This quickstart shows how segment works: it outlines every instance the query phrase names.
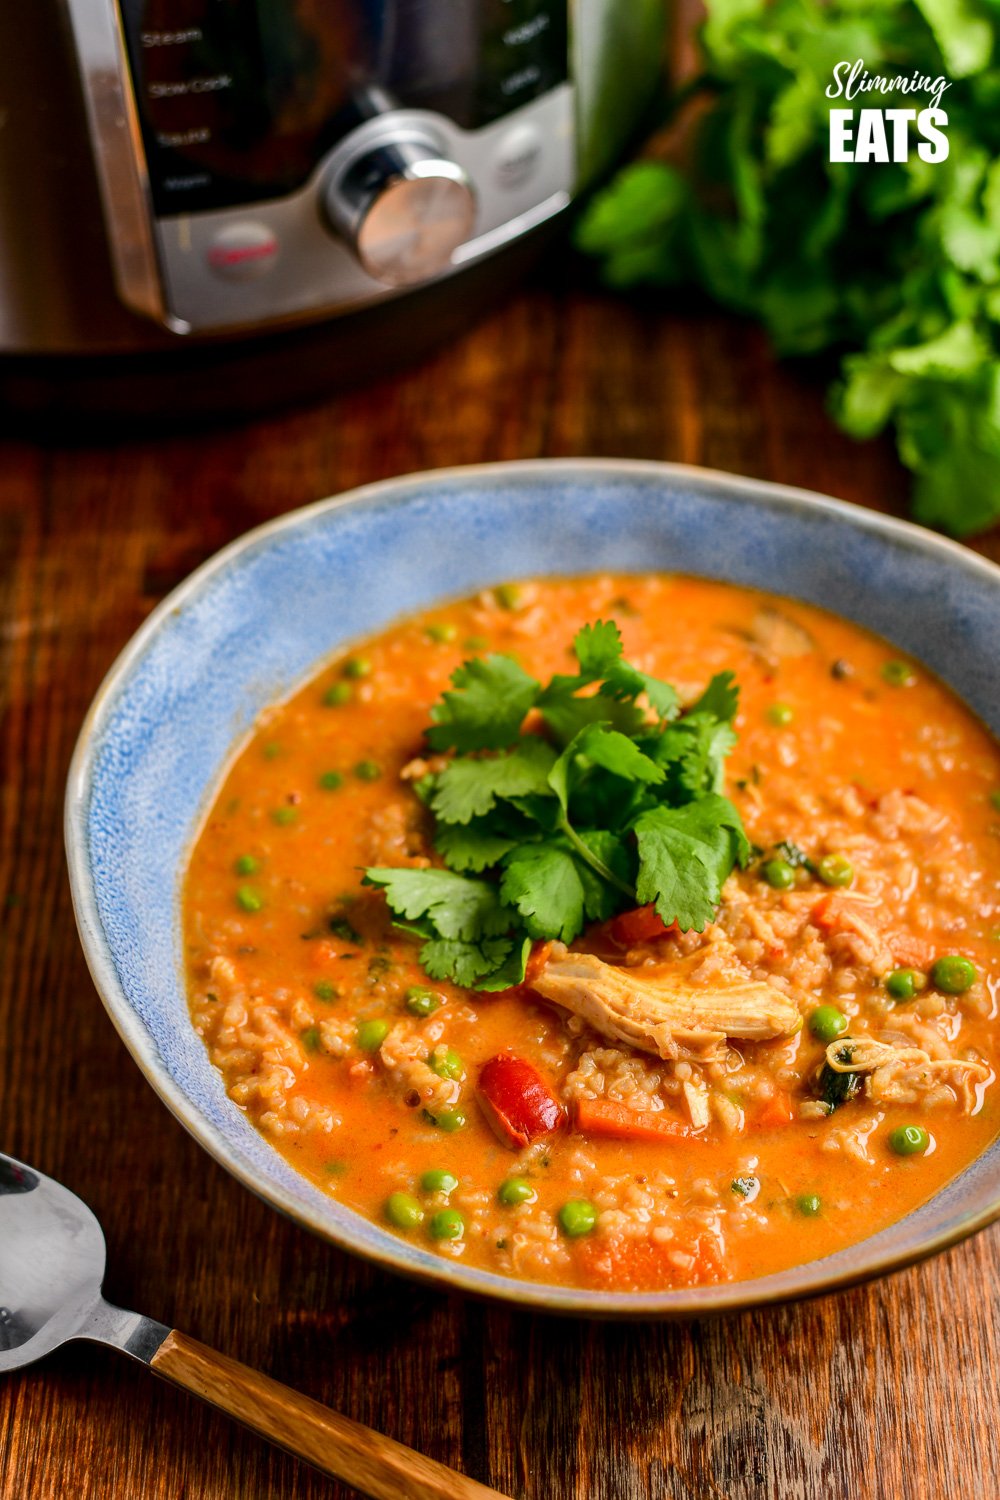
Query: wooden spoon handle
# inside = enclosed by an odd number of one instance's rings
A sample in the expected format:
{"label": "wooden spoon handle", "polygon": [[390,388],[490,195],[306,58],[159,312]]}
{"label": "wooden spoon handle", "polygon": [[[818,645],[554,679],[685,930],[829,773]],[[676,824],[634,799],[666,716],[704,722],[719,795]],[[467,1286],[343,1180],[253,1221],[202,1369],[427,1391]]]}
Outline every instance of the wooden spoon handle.
{"label": "wooden spoon handle", "polygon": [[175,1330],[170,1333],[152,1357],[151,1368],[163,1377],[210,1402],[277,1445],[307,1460],[326,1474],[344,1480],[374,1500],[507,1500],[504,1496],[304,1396]]}

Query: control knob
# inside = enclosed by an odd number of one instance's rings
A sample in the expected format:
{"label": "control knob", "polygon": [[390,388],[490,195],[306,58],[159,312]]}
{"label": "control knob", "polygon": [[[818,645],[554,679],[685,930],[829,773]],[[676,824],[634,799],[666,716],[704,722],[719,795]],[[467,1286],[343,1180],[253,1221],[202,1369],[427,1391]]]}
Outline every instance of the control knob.
{"label": "control knob", "polygon": [[431,278],[449,268],[454,251],[472,236],[476,208],[474,192],[462,168],[444,156],[432,141],[415,138],[371,144],[345,166],[327,186],[325,197],[327,213],[335,229],[352,245],[367,274],[389,286],[408,286]]}

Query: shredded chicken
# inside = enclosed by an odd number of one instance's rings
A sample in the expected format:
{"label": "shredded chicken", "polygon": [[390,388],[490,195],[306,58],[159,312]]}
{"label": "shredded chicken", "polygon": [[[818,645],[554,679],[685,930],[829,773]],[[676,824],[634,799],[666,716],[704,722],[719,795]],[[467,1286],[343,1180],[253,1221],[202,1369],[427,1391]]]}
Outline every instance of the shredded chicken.
{"label": "shredded chicken", "polygon": [[868,968],[875,978],[881,978],[893,969],[895,962],[893,951],[871,918],[877,905],[875,898],[868,898],[852,892],[837,896],[835,922],[826,921],[827,945],[832,957]]}
{"label": "shredded chicken", "polygon": [[727,1037],[760,1041],[790,1035],[802,1028],[799,1009],[788,996],[767,983],[749,981],[721,983],[702,988],[688,984],[669,966],[641,970],[614,967],[589,954],[571,953],[557,943],[540,973],[532,981],[532,988],[543,998],[582,1017],[599,1033],[669,1060],[709,1061],[724,1056]]}
{"label": "shredded chicken", "polygon": [[711,1118],[709,1094],[706,1086],[684,1081],[681,1086],[682,1093],[687,1107],[692,1126],[696,1129],[701,1129],[709,1125]]}
{"label": "shredded chicken", "polygon": [[958,1102],[965,1112],[972,1112],[977,1103],[977,1086],[988,1080],[991,1071],[987,1065],[975,1060],[949,1057],[932,1059],[922,1047],[898,1046],[864,1037],[844,1037],[827,1047],[826,1059],[829,1067],[837,1073],[866,1073],[865,1094],[876,1104],[930,1104]]}
{"label": "shredded chicken", "polygon": [[773,660],[804,655],[815,649],[815,639],[805,627],[783,612],[766,604],[760,608],[754,617],[750,631],[751,640],[765,658]]}

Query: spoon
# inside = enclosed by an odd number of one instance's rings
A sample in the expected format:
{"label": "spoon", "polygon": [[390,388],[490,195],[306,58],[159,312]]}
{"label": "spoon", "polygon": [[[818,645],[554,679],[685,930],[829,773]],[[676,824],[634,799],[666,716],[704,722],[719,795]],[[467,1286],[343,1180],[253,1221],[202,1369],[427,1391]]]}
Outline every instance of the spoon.
{"label": "spoon", "polygon": [[376,1500],[506,1500],[499,1493],[339,1414],[165,1325],[108,1303],[101,1294],[107,1251],[101,1226],[86,1204],[62,1185],[0,1151],[0,1375],[31,1363],[70,1340],[81,1339],[111,1345],[146,1365],[162,1377],[210,1402],[264,1437]]}

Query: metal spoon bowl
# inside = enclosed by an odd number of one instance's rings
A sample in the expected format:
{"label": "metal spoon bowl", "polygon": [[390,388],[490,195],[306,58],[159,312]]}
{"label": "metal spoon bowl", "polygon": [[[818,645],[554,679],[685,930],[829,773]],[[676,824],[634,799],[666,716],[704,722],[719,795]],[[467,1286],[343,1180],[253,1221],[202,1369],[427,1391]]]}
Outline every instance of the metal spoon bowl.
{"label": "metal spoon bowl", "polygon": [[378,1500],[498,1500],[498,1493],[342,1416],[154,1320],[107,1303],[101,1292],[107,1252],[102,1228],[91,1210],[62,1184],[0,1152],[0,1374],[16,1371],[76,1338],[110,1345],[144,1364],[163,1377],[208,1400],[265,1437]]}

